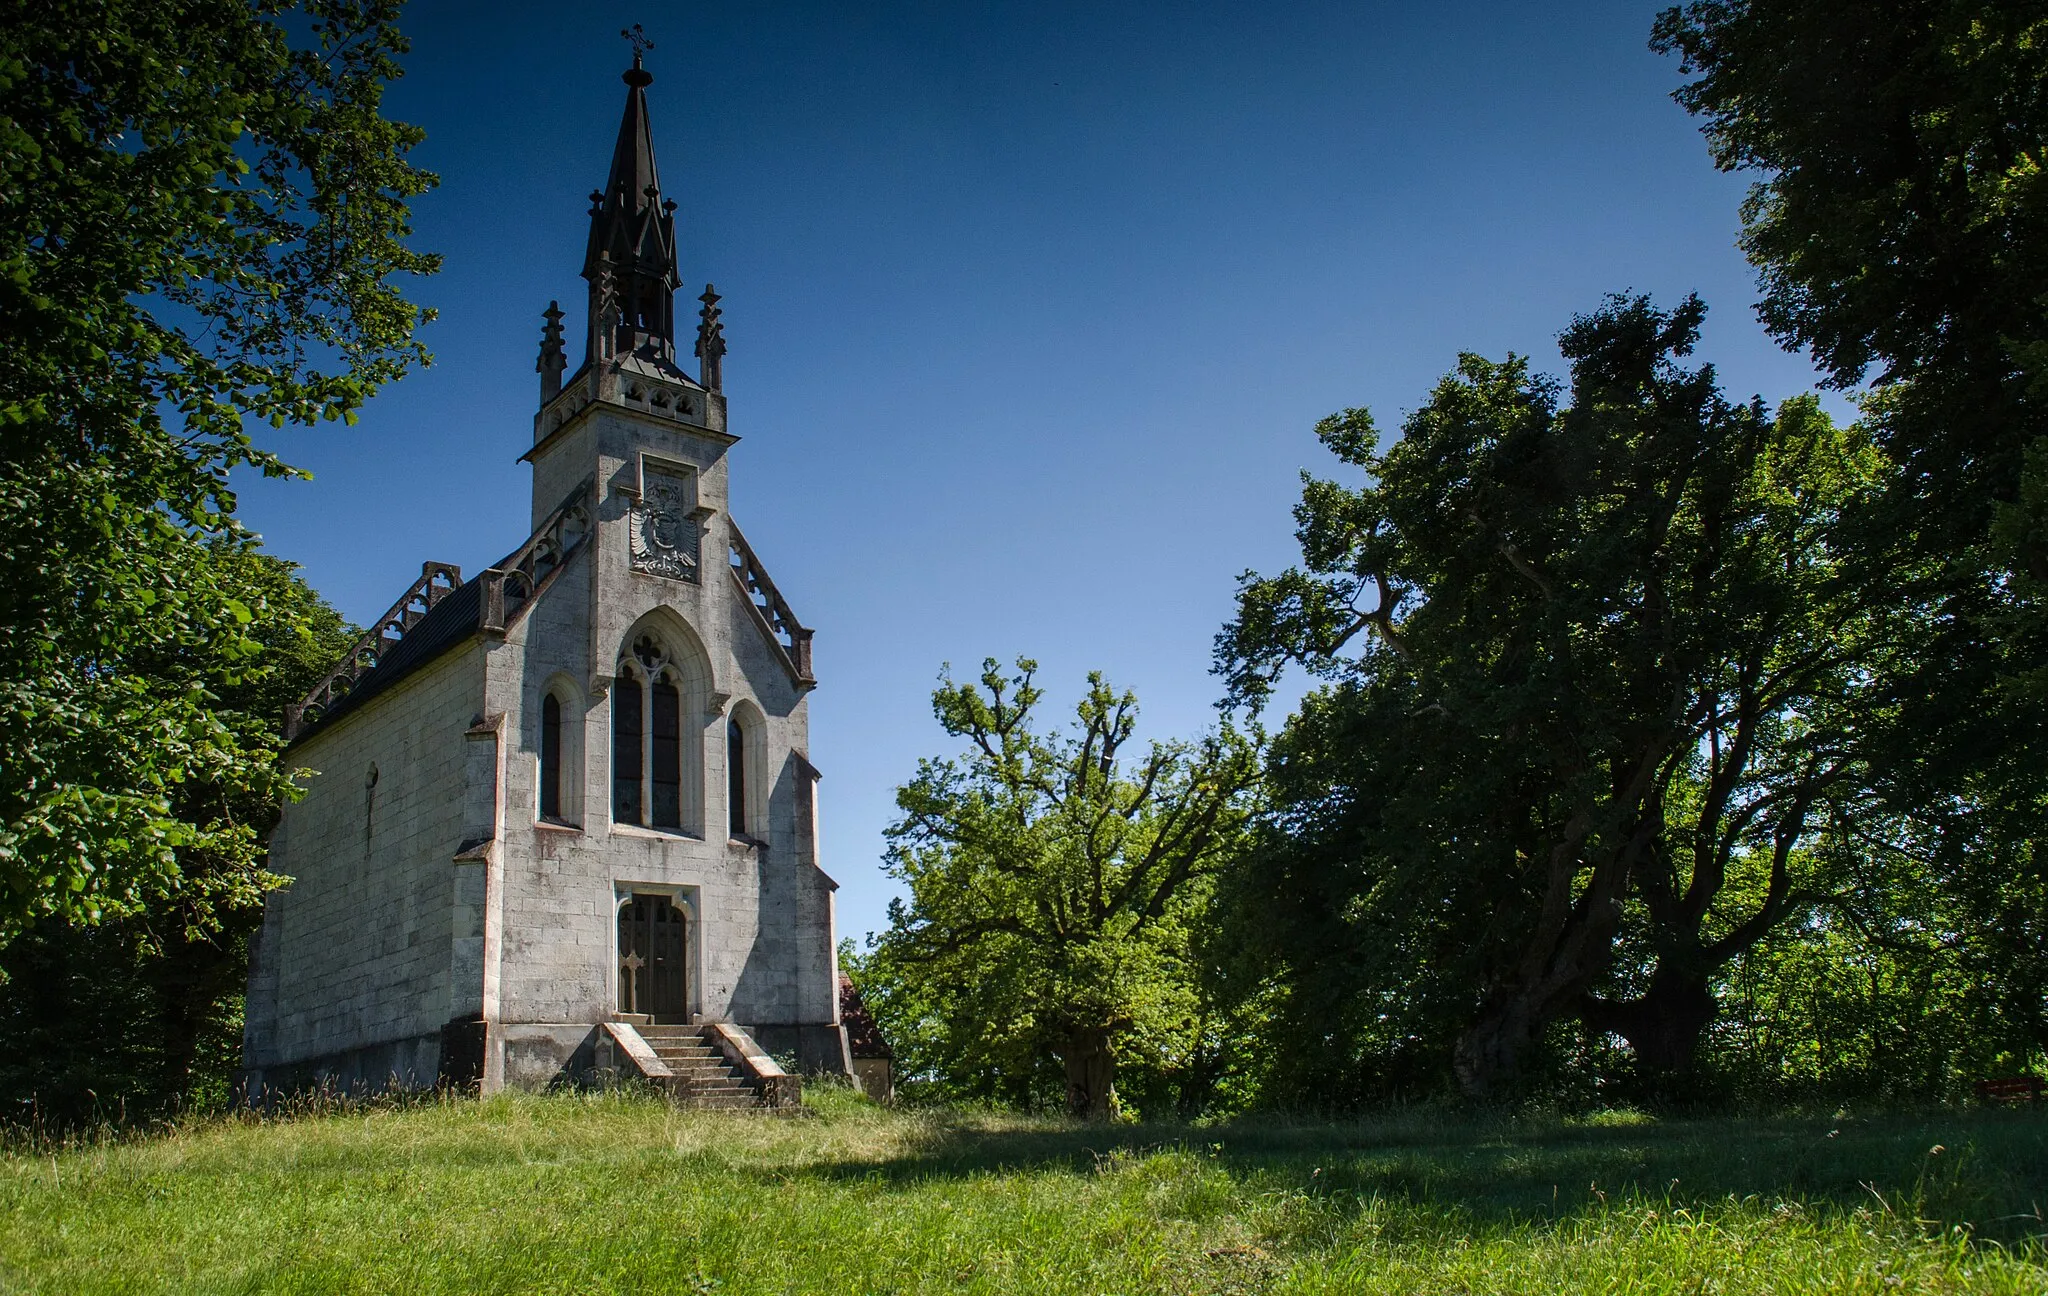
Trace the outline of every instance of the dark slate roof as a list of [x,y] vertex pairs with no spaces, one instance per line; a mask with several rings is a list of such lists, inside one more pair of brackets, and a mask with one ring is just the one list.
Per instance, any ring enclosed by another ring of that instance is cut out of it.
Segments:
[[373,670],[359,678],[353,690],[326,710],[319,721],[306,726],[295,741],[303,740],[458,645],[472,639],[478,634],[481,605],[481,578],[472,578],[438,602],[406,633]]
[[839,976],[840,1014],[846,1032],[851,1055],[855,1058],[893,1058],[893,1053],[865,1005],[864,1000],[848,975],[842,971]]

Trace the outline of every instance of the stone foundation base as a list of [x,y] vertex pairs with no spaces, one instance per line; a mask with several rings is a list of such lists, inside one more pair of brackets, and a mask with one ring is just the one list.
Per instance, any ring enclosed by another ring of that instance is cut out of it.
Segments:
[[852,1078],[853,1068],[844,1028],[834,1023],[776,1024],[746,1025],[747,1029],[762,1049],[782,1062],[789,1071],[800,1075],[826,1074]]
[[407,1037],[291,1062],[241,1069],[237,1079],[238,1091],[251,1106],[267,1107],[293,1095],[315,1093],[360,1097],[397,1090],[424,1091],[442,1083],[443,1035],[439,1033]]
[[[238,1080],[249,1104],[266,1107],[291,1094],[319,1092],[358,1097],[394,1091],[415,1091],[441,1087],[491,1093],[503,1088],[537,1091],[602,1083],[606,1077],[599,1050],[601,1027],[590,1023],[498,1023],[465,1020],[450,1023],[436,1034],[412,1036],[292,1062],[244,1068]],[[792,1073],[853,1076],[844,1029],[831,1022],[745,1026],[764,1051],[792,1064]]]

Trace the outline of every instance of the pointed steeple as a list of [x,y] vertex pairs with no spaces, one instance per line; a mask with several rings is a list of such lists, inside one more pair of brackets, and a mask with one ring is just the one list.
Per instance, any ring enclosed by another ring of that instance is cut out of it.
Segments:
[[629,91],[606,185],[592,194],[591,225],[582,275],[590,284],[590,329],[587,362],[596,363],[620,354],[638,352],[650,358],[673,360],[675,348],[674,292],[679,286],[675,240],[674,203],[662,200],[645,91],[654,78],[643,67],[643,53],[652,43],[636,38],[632,68],[622,75]]

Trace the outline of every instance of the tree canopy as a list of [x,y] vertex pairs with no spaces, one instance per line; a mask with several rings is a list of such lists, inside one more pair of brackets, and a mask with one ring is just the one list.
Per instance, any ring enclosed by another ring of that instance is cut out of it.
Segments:
[[990,658],[977,685],[946,682],[934,693],[934,711],[945,733],[970,743],[962,759],[927,759],[896,797],[902,816],[888,831],[887,871],[908,888],[908,902],[892,901],[889,926],[859,969],[864,988],[907,1073],[930,1072],[955,1094],[1029,1104],[1041,1100],[1050,1060],[1060,1060],[1065,1105],[1076,1114],[1101,1118],[1114,1111],[1118,1055],[1136,1053],[1161,1070],[1200,1045],[1203,1014],[1192,944],[1211,878],[1241,847],[1259,764],[1253,743],[1227,727],[1193,742],[1156,742],[1135,762],[1125,753],[1136,731],[1137,699],[1092,673],[1067,735],[1036,732],[1036,663],[1021,659],[1009,676]]
[[1944,793],[2005,798],[2009,813],[2039,817],[2037,772],[2048,746],[2048,340],[2048,172],[2048,15],[2037,6],[1950,0],[1903,0],[1876,10],[1844,0],[1714,0],[1664,11],[1654,25],[1653,48],[1680,55],[1688,80],[1675,97],[1700,117],[1716,165],[1759,174],[1743,210],[1742,246],[1760,272],[1762,320],[1785,346],[1807,350],[1835,385],[1870,382],[1862,420],[1895,466],[1842,548],[1868,567],[1888,574],[1894,597],[1937,628],[1913,674],[1903,678],[1892,774],[1921,803]]
[[[199,838],[176,848],[176,873],[142,891],[140,910],[92,924],[50,914],[29,925],[0,955],[0,1124],[32,1115],[44,1130],[70,1129],[123,1113],[132,1119],[175,1108],[225,1104],[240,1060],[242,1004],[248,969],[248,945],[262,914],[262,898],[279,880],[250,846],[267,840],[281,804],[268,782],[235,778],[220,784],[200,775],[178,784],[171,812],[184,822],[235,825],[224,848]],[[216,544],[199,551],[223,586],[261,594],[247,634],[256,647],[252,655],[209,661],[172,654],[132,669],[172,673],[177,681],[204,690],[213,715],[247,752],[270,753],[280,745],[284,712],[347,651],[357,634],[299,578],[289,563],[241,547]]]
[[249,626],[294,615],[241,565],[207,557],[247,542],[233,516],[232,471],[291,472],[247,427],[351,419],[370,394],[427,358],[413,334],[427,314],[405,301],[393,278],[432,272],[437,260],[407,248],[408,202],[433,182],[405,160],[421,132],[380,116],[381,95],[406,47],[386,0],[94,0],[17,6],[0,29],[0,330],[10,341],[0,376],[0,499],[12,523],[0,540],[0,720],[10,739],[0,770],[0,942],[44,914],[85,921],[128,912],[177,885],[181,850],[253,862],[260,847],[248,827],[193,803],[180,790],[194,782],[272,801],[283,792],[271,747],[222,717],[213,688],[260,654]]
[[1999,1021],[2048,1048],[2048,968],[2041,957],[2048,864],[2038,846],[2048,826],[2048,566],[2048,274],[2048,14],[2038,5],[1965,0],[1900,0],[1877,9],[1840,0],[1717,0],[1668,9],[1656,20],[1652,47],[1683,59],[1679,103],[1700,116],[1717,166],[1758,176],[1743,210],[1743,248],[1760,271],[1762,319],[1785,346],[1806,350],[1838,387],[1866,382],[1861,422],[1892,463],[1880,490],[1854,509],[1834,543],[1844,560],[1865,570],[1865,590],[1923,629],[1887,668],[1889,703],[1866,718],[1873,779],[1929,881],[1904,946],[1970,951],[1973,983],[2000,1003]]
[[[1275,965],[1313,983],[1323,951],[1341,948],[1359,983],[1410,989],[1395,1017],[1456,1024],[1449,1057],[1468,1094],[1510,1092],[1548,1025],[1577,1017],[1625,1037],[1649,1069],[1683,1073],[1714,1013],[1712,976],[1782,922],[1845,885],[1829,843],[1858,812],[1860,762],[1852,723],[1864,670],[1893,632],[1844,581],[1827,539],[1879,471],[1875,451],[1802,398],[1776,411],[1724,399],[1710,367],[1684,368],[1705,310],[1695,298],[1662,312],[1643,298],[1613,299],[1563,332],[1569,390],[1530,372],[1526,360],[1464,356],[1384,451],[1366,410],[1344,411],[1318,426],[1322,442],[1366,477],[1360,486],[1307,478],[1297,515],[1304,567],[1242,584],[1238,617],[1217,640],[1233,701],[1257,704],[1282,666],[1299,662],[1326,679],[1274,743],[1272,794],[1278,833],[1253,866]],[[1306,931],[1270,922],[1271,913],[1297,914]]]

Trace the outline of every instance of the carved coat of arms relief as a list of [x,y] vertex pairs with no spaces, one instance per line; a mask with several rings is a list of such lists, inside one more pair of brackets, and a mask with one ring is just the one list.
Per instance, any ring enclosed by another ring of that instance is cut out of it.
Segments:
[[641,497],[633,508],[631,520],[631,569],[663,577],[694,582],[699,580],[700,536],[688,479],[682,475],[649,467],[645,472]]

